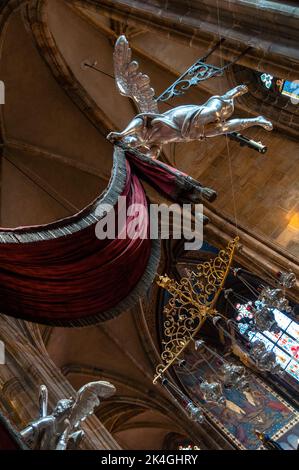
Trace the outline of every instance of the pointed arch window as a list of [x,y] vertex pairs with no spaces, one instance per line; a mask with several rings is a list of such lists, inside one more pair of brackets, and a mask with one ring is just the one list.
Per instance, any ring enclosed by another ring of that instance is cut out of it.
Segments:
[[273,94],[281,95],[291,99],[293,104],[299,104],[299,80],[291,81],[282,79],[274,76],[266,72],[261,73],[257,73],[258,80],[261,86]]
[[290,375],[299,382],[299,324],[280,311],[275,308],[273,311],[275,319],[279,327],[279,331],[269,331],[257,332],[252,330],[250,326],[253,318],[253,307],[257,308],[256,301],[254,306],[252,301],[245,304],[237,304],[236,308],[238,312],[236,319],[240,333],[252,342],[259,340],[263,342],[269,351],[272,350],[276,353],[277,360],[283,369]]

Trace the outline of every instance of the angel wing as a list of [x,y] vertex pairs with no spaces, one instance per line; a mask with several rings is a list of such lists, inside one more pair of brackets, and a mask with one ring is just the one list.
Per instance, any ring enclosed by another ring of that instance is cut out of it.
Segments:
[[87,418],[87,416],[93,414],[94,408],[98,406],[100,402],[99,398],[106,398],[114,394],[116,389],[110,382],[102,381],[98,381],[94,382],[91,382],[81,387],[77,393],[77,396],[69,420],[72,426],[72,429],[78,427],[83,420]]
[[117,88],[122,95],[129,97],[134,100],[140,112],[158,113],[158,106],[156,101],[154,98],[155,93],[154,89],[150,87],[150,80],[148,76],[139,71],[139,65],[137,61],[131,61],[132,53],[125,35],[121,35],[117,40],[115,44],[113,57],[114,61],[114,70]]

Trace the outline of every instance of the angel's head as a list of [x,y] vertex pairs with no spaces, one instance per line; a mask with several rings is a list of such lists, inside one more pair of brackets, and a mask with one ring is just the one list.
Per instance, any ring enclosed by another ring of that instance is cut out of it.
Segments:
[[74,404],[74,400],[72,399],[63,399],[59,400],[56,406],[53,411],[52,415],[57,418],[64,418],[68,417],[71,411]]

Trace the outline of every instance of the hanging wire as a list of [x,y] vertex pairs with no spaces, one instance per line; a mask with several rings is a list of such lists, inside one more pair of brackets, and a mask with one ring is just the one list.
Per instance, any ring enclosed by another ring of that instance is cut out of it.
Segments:
[[[258,263],[254,260],[256,259],[252,257],[251,259],[251,263],[255,265],[258,268],[272,280],[277,284],[277,280],[278,280],[276,276],[270,272],[266,270],[261,263]],[[285,271],[286,267],[282,265],[276,260],[275,259],[275,264],[277,264],[279,270],[280,269],[282,270],[280,271]]]
[[210,352],[213,356],[218,357],[216,358],[223,362],[229,362],[225,360],[224,357],[221,356],[217,353],[218,352],[212,349],[204,343],[203,346],[206,350]]
[[[214,369],[210,363],[205,357],[204,352],[203,354],[199,353],[202,355],[200,356],[212,371],[214,375],[218,380],[219,385],[222,387],[223,383],[223,377],[221,377],[219,373]],[[191,370],[185,365],[183,365],[184,369],[187,371],[188,375],[192,377],[195,381],[196,382],[200,381],[205,382],[205,379],[201,376],[199,377],[194,374],[192,370]],[[213,356],[218,358],[221,360],[222,364],[226,362],[227,363],[229,362],[225,360],[225,359],[221,357],[214,351],[210,349],[204,344],[203,346],[212,353]],[[203,398],[207,401],[211,401],[205,399],[205,395],[203,392]],[[218,404],[217,401],[212,400],[216,404]],[[200,386],[198,390],[201,390]],[[225,399],[225,397],[223,394],[223,398]],[[203,405],[198,405],[201,406]]]
[[233,205],[234,217],[234,221],[236,230],[236,234],[238,237],[239,233],[238,223],[237,214],[237,209],[234,184],[233,178],[232,163],[232,162],[229,145],[228,138],[229,140],[227,133],[225,136],[228,159],[228,163],[229,171],[231,185],[232,195]]
[[[185,364],[184,363],[183,367],[189,376],[190,376],[194,379],[195,383],[200,383],[204,382],[204,378],[201,376],[196,376],[194,372]],[[193,403],[196,403],[197,406],[202,407],[202,404],[201,404],[196,401]]]
[[189,82],[188,86],[184,87],[184,92],[192,86],[197,85],[201,82],[218,76],[222,76],[226,70],[236,63],[243,56],[252,48],[248,47],[231,61],[224,66],[218,67],[209,66],[215,68],[207,77],[199,79],[196,75],[197,74],[193,75],[195,69],[200,65],[204,64],[206,59],[216,50],[218,49],[225,40],[225,38],[220,38],[220,39],[206,54],[206,55],[200,58],[181,75],[165,90],[157,97],[155,97],[156,101],[166,102],[170,99],[182,94],[182,89],[177,95],[175,91],[175,87],[187,79],[185,77],[192,75],[195,79],[195,83]]
[[247,281],[244,277],[240,275],[236,275],[236,276],[248,289],[254,296],[258,297],[259,295],[259,291]]
[[[202,355],[201,353],[201,356],[204,361],[207,365],[212,371],[216,376],[220,378],[219,374],[212,365],[206,358],[203,353]],[[209,351],[211,351],[210,349]]]
[[[236,299],[240,301],[240,303],[242,302],[247,303],[248,299],[241,297],[243,296],[238,296],[235,292],[234,295],[236,298]],[[226,300],[229,305],[238,313],[238,309],[237,308],[231,301],[227,296]]]
[[[239,234],[237,215],[237,208],[235,195],[235,191],[233,179],[233,175],[231,157],[228,139],[229,139],[227,134],[225,134],[227,154],[228,158],[228,162],[229,172],[231,187],[233,205],[234,223],[237,237]],[[221,40],[220,27],[220,15],[219,0],[217,0],[217,13],[218,31],[219,41]],[[224,62],[222,48],[222,43],[220,43],[219,48],[220,62],[220,66],[225,70],[223,66]],[[220,81],[219,84],[220,94],[221,96],[222,92]],[[252,48],[246,48],[246,53],[247,51]],[[244,55],[245,51],[244,53],[241,55]]]
[[[218,324],[214,324],[213,322],[213,324],[217,329],[221,330],[224,335],[224,336],[228,337],[231,341],[235,341],[235,337],[233,336],[225,329],[220,325]],[[235,320],[231,319],[230,321],[229,319],[229,324],[231,325],[235,332],[239,333],[239,329],[237,324]],[[237,313],[238,311],[234,305],[232,304],[231,304],[234,309],[235,309]],[[227,322],[228,320],[223,315],[223,319]],[[225,360],[220,356],[218,357],[222,360]],[[206,346],[205,346],[206,348],[208,347]]]
[[[183,407],[184,412],[187,414],[188,418],[190,418],[194,421],[198,421],[201,424],[206,419],[205,412],[201,403],[198,402],[197,399],[191,398],[182,392],[179,388],[174,385],[174,383],[166,379],[166,381],[162,381],[162,385],[176,402],[177,402],[180,407]],[[200,421],[196,420],[196,415],[192,418],[192,411],[194,412],[196,408],[200,415]],[[170,388],[172,388],[179,396],[183,403],[180,403]],[[191,410],[190,408],[191,405]]]
[[[242,305],[242,303],[246,303],[248,302],[248,298],[238,293],[239,292],[232,291],[234,295],[234,298],[240,302]],[[230,299],[226,299],[229,300],[230,303]]]
[[[2,158],[6,160],[8,162],[35,185],[49,196],[54,200],[67,211],[68,214],[71,215],[74,213],[70,211],[70,208],[66,206],[58,199],[51,193],[48,191],[46,189],[23,170],[7,157],[7,155],[13,157],[11,154],[7,153],[8,154],[3,154]],[[74,207],[74,210],[78,210],[80,209]]]
[[108,73],[98,68],[93,64],[89,64],[86,62],[83,63],[84,66],[92,69],[108,77],[113,79],[114,80],[115,80],[115,76]]
[[[181,404],[178,399],[170,388],[174,389],[177,394],[178,394],[180,398],[183,402],[183,404],[187,404],[189,398],[169,380],[167,379],[163,379],[161,385],[162,383],[163,388],[169,393],[174,401],[180,406],[182,406],[182,402]],[[183,406],[184,411],[187,413],[186,409]]]
[[188,364],[183,364],[183,366],[182,366],[188,374],[192,376],[194,378],[195,382],[201,382],[199,383],[203,382],[203,378],[200,376],[195,376],[194,372],[186,365]]
[[[184,404],[192,403],[192,402],[203,411],[202,406],[202,405],[193,399],[191,399],[179,388],[171,381],[169,380],[168,379],[165,385],[164,383],[164,387],[167,388],[167,385],[175,391],[185,403]],[[197,383],[199,379],[199,378],[195,376],[193,372],[192,372],[187,369],[188,374],[191,374]],[[173,396],[173,395],[168,389],[169,393]]]
[[181,390],[181,389],[176,386],[171,380],[167,380],[166,385],[167,385],[171,388],[184,400],[188,400],[188,398]]

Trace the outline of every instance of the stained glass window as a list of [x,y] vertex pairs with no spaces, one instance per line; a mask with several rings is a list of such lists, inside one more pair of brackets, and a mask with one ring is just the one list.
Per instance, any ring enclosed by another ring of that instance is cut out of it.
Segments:
[[272,332],[270,331],[257,332],[252,330],[250,325],[253,319],[253,302],[249,302],[245,304],[237,304],[236,307],[238,313],[236,319],[238,323],[238,327],[241,334],[246,336],[252,343],[260,339],[269,351],[272,350],[276,353],[277,361],[285,371],[298,381],[299,381],[299,324],[292,320],[288,316],[276,309],[273,310],[275,319],[279,327],[279,331]]
[[299,81],[291,81],[285,80],[283,84],[281,94],[289,97],[298,102],[299,100]]
[[291,81],[275,77],[268,73],[264,72],[262,73],[258,73],[258,79],[263,88],[273,93],[280,94],[287,97],[291,99],[292,103],[295,104],[299,103],[299,80]]
[[264,73],[260,75],[260,79],[263,84],[267,89],[271,89],[273,86],[273,81],[274,77],[273,76],[269,74]]

